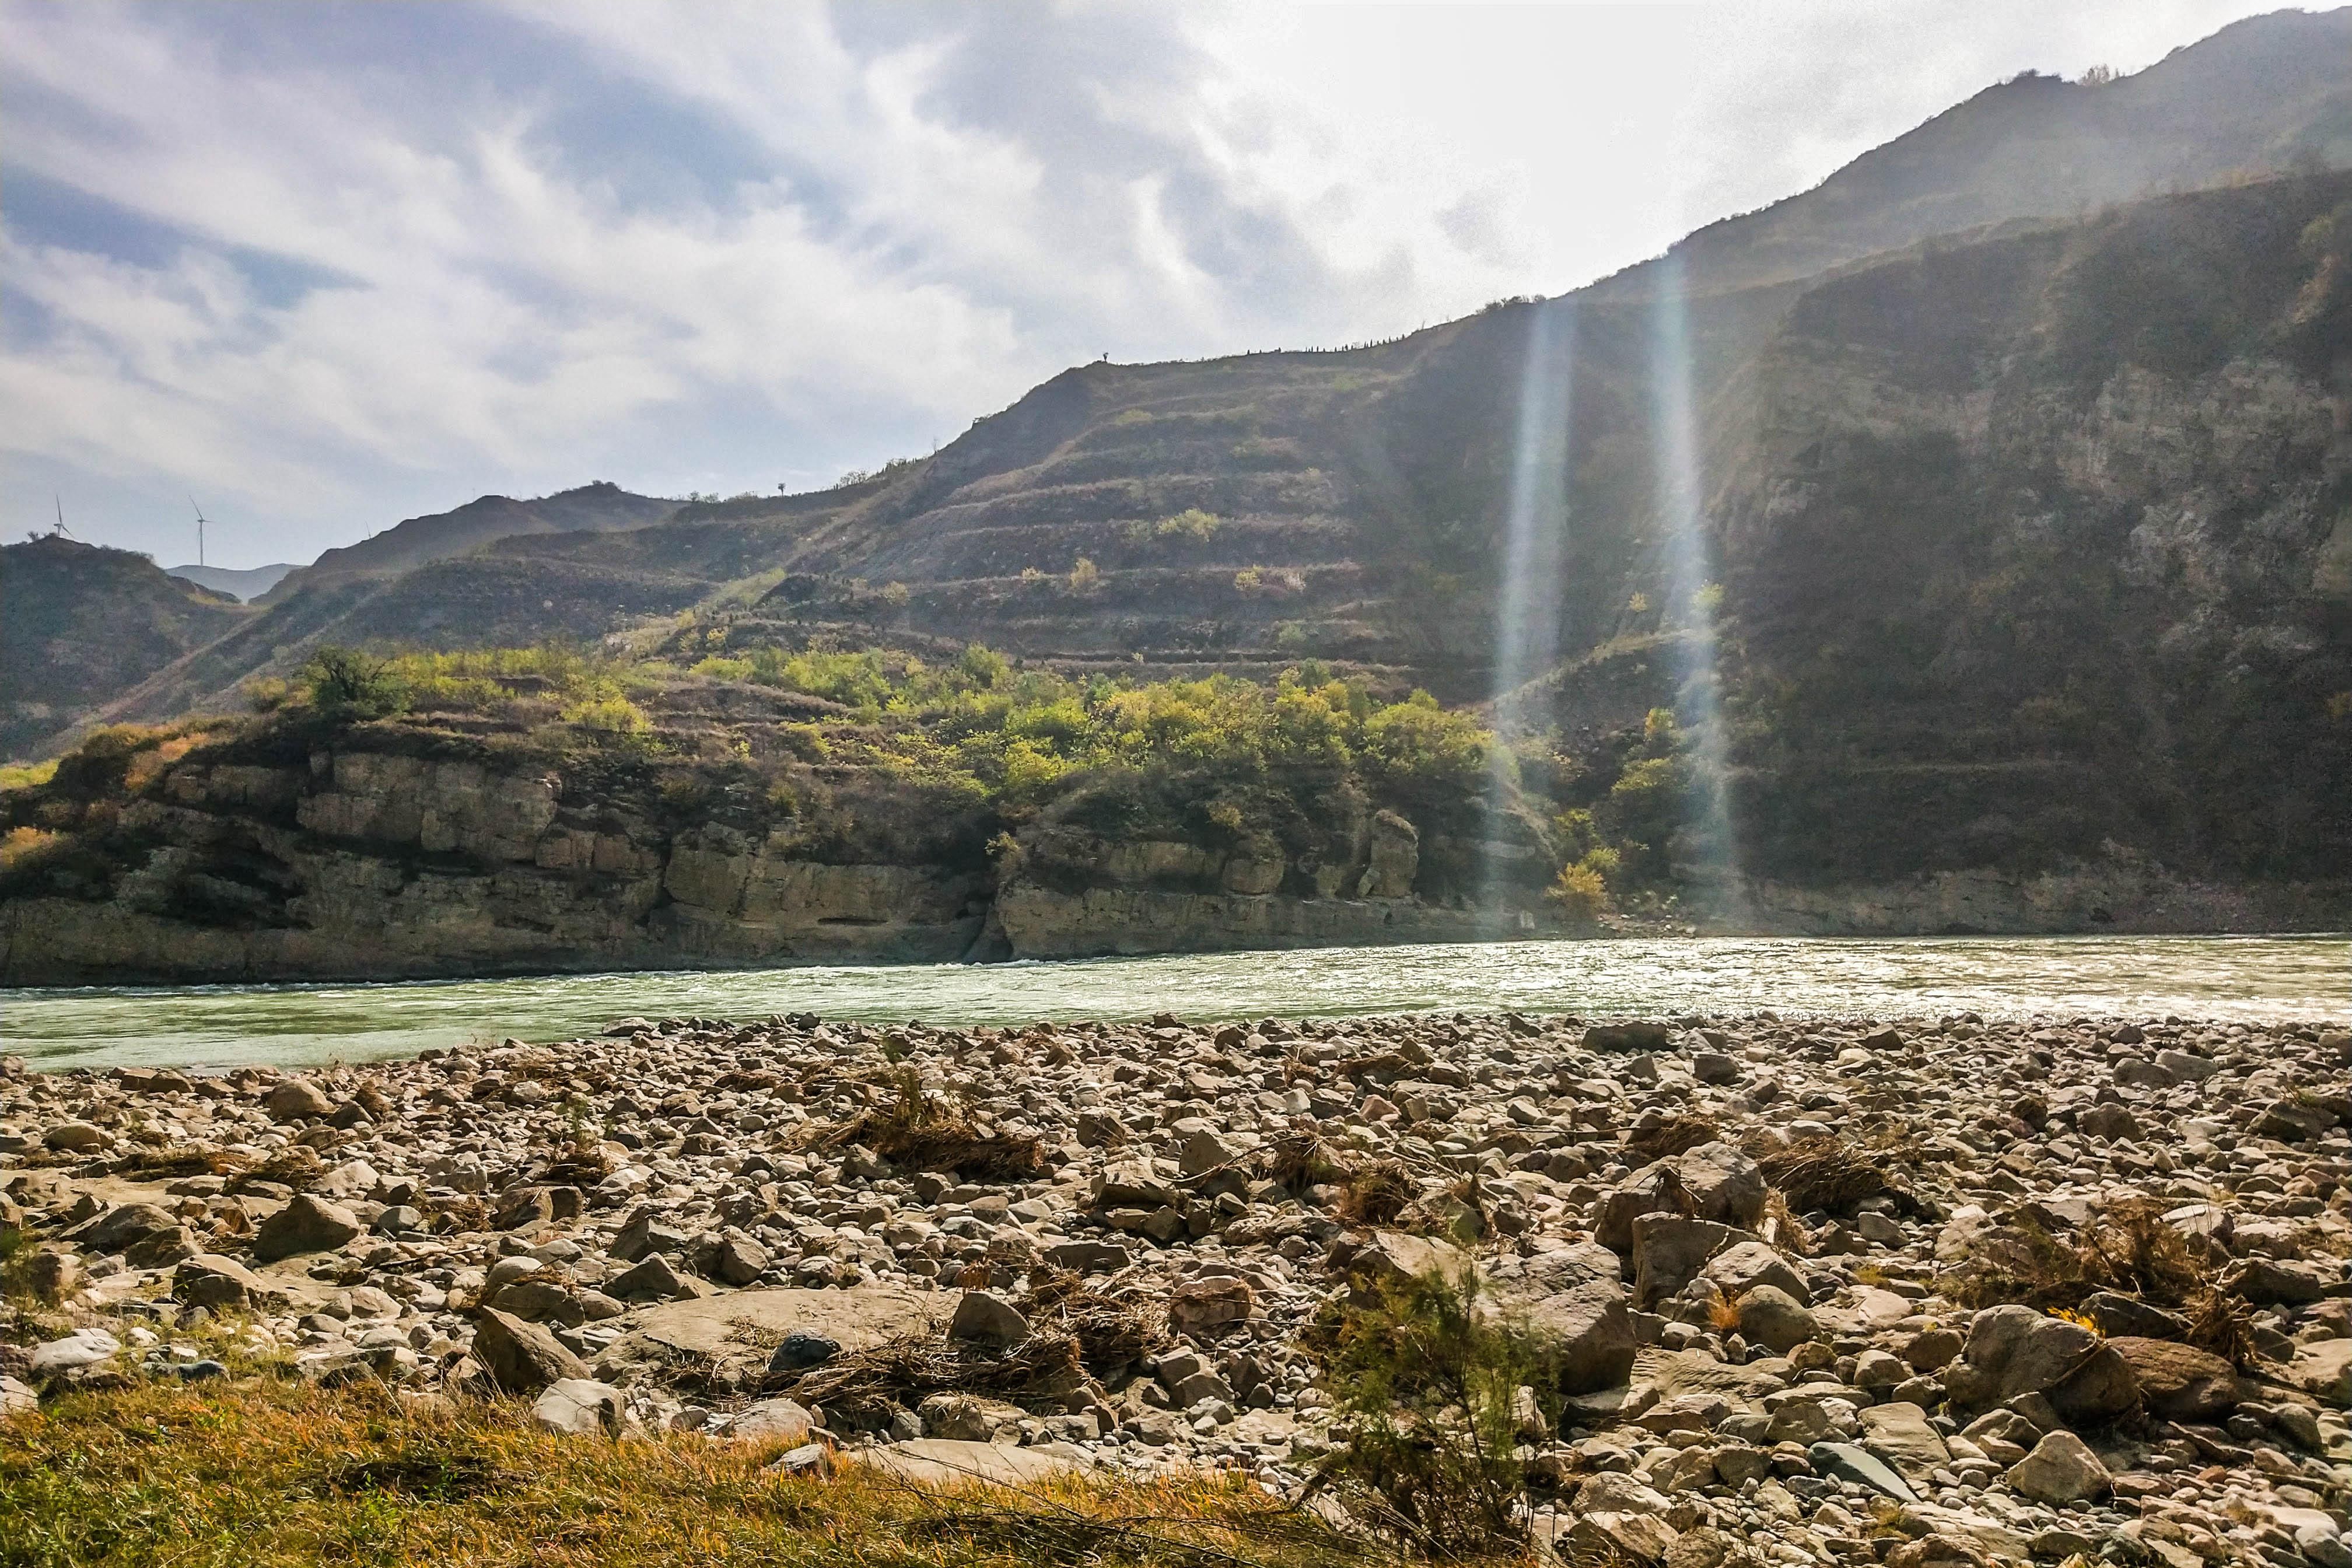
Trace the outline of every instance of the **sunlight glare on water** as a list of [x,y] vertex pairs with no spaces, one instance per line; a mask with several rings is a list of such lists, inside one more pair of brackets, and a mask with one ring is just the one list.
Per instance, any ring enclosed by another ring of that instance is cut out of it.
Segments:
[[2352,1013],[2352,937],[2320,936],[1871,940],[1718,938],[1343,948],[1036,963],[643,973],[418,984],[0,991],[0,1049],[46,1069],[120,1065],[311,1064],[380,1058],[510,1036],[537,1040],[585,1036],[627,1016],[755,1018],[780,1012],[813,1012],[829,1018],[968,1026],[1054,1020],[1146,1018],[1165,1010],[1192,1020],[1502,1009],[1595,1016],[1736,1014],[1768,1008],[1790,1016],[1903,1017],[1974,1010],[1986,1017],[2180,1016],[2248,1022],[2340,1019]]

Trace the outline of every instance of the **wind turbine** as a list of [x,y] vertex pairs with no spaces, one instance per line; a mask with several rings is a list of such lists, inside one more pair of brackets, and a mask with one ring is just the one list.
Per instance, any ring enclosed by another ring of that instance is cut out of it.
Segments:
[[195,515],[198,527],[199,543],[199,563],[200,567],[205,564],[205,531],[206,520],[191,494],[189,498]]

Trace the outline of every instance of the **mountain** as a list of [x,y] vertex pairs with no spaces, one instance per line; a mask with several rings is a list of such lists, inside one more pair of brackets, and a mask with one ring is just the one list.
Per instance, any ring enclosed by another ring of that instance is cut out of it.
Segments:
[[2021,217],[2081,217],[2106,205],[2219,184],[2252,174],[2352,166],[2352,7],[2320,13],[2284,11],[2240,21],[2132,76],[2075,82],[2030,72],[1989,89],[1885,145],[1864,153],[1808,193],[1697,229],[1658,260],[1633,266],[1586,291],[1588,299],[1645,297],[1677,267],[1698,290],[1804,278],[1858,258]]
[[660,521],[676,510],[676,502],[631,494],[608,482],[597,482],[535,500],[522,500],[489,494],[447,512],[408,519],[351,546],[326,551],[311,565],[292,571],[265,597],[272,603],[301,589],[351,575],[396,574],[463,553],[500,538],[523,534],[625,530]]
[[[678,798],[752,802],[717,841],[695,837],[664,793],[627,797],[604,774],[562,775],[563,811],[650,882],[613,883],[560,941],[539,915],[467,905],[467,936],[519,963],[757,957],[763,937],[648,927],[666,908],[732,909],[704,856],[785,880],[853,864],[835,930],[893,916],[847,889],[929,879],[958,944],[989,918],[1040,952],[1250,933],[1363,931],[1323,889],[1356,886],[1297,825],[1330,814],[1361,858],[1382,812],[1423,838],[1412,889],[1425,913],[1493,898],[1526,908],[1565,860],[1659,908],[1753,930],[1894,931],[2253,927],[2352,917],[2352,184],[2341,131],[2352,108],[2348,12],[2256,18],[2119,83],[2014,82],[1982,95],[1784,204],[1696,236],[1667,257],[1558,300],[1520,300],[1367,349],[1066,371],[926,458],[815,495],[689,502],[643,526],[565,528],[483,502],[379,535],[385,563],[469,544],[416,567],[294,573],[256,614],[150,675],[102,711],[111,721],[242,710],[252,677],[291,674],[320,646],[498,649],[552,639],[646,654],[652,727],[678,759],[774,756],[812,776],[675,782]],[[1322,806],[1310,788],[1260,824],[1087,792],[1000,805],[989,783],[921,800],[971,736],[880,749],[838,660],[861,648],[949,667],[974,641],[1098,694],[1118,681],[1327,668],[1374,703],[1422,688],[1492,722],[1511,752],[1486,820],[1462,799]],[[503,674],[511,710],[468,710],[394,748],[459,747],[591,708]],[[283,834],[312,791],[281,736],[284,809],[247,834],[273,900],[305,884]],[[870,817],[921,831],[814,836],[781,805],[816,791],[890,798]],[[1230,875],[1292,913],[1169,911],[1145,897],[1224,897]],[[118,885],[129,841],[89,850],[84,890]],[[1260,848],[1179,874],[1206,840],[1240,834]],[[669,506],[601,488],[588,519]]]
[[146,555],[45,535],[0,548],[0,759],[41,754],[34,742],[76,725],[98,705],[252,616],[234,599],[166,574]]
[[167,574],[247,603],[266,594],[289,574],[299,569],[293,563],[279,563],[251,569],[232,569],[198,565],[183,565],[164,568]]

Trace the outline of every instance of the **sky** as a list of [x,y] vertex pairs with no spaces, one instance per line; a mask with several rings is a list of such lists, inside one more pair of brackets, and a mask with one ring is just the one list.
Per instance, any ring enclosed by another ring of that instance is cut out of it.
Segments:
[[1501,296],[1559,293],[1659,252],[1690,228],[1807,189],[1853,157],[2018,71],[2137,70],[2263,6],[2221,0],[1761,0],[1694,5],[857,4],[310,0],[303,4],[0,0],[0,535],[47,528],[59,505],[76,537],[191,562],[200,504],[213,565],[293,562],[487,492],[531,497],[601,479],[658,496],[824,488],[845,470],[928,452],[1067,365],[1362,342],[1452,318]]

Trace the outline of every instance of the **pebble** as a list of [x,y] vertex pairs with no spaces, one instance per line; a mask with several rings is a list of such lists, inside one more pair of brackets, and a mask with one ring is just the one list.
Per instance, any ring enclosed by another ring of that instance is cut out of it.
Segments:
[[[2352,1567],[2340,1510],[2352,1488],[2352,1157],[2344,1026],[2165,1019],[1719,1016],[1611,1022],[1507,1015],[951,1028],[819,1021],[625,1020],[600,1037],[310,1072],[0,1074],[0,1215],[32,1239],[20,1276],[53,1297],[74,1332],[0,1353],[0,1415],[135,1354],[171,1376],[220,1377],[217,1359],[161,1342],[209,1322],[311,1376],[380,1378],[415,1396],[499,1389],[530,1396],[540,1425],[585,1437],[666,1428],[794,1443],[786,1468],[822,1469],[832,1453],[1008,1445],[1129,1471],[1214,1462],[1292,1489],[1346,1431],[1305,1334],[1327,1303],[1402,1271],[1465,1263],[1573,1352],[1556,1428],[1529,1394],[1521,1419],[1536,1518],[1564,1550],[1698,1560],[1723,1540],[1780,1563],[1895,1562],[2058,1558],[2121,1539],[2151,1562]],[[1020,1404],[950,1389],[861,1422],[775,1392],[872,1346],[864,1324],[929,1322],[953,1354],[991,1354],[1039,1331],[1023,1283],[1042,1266],[1158,1314],[1164,1344],[1055,1398]],[[2078,1322],[2014,1303],[1958,1299],[1958,1282],[2037,1237],[2070,1247],[2124,1211],[2157,1215],[2201,1269],[2242,1296],[2258,1359],[2230,1377],[2178,1345],[2188,1314],[2126,1289],[2085,1296]],[[1019,1174],[913,1169],[830,1132],[888,1110],[907,1072],[985,1136],[1033,1142],[1040,1158]],[[1888,1178],[1876,1190],[1792,1189],[1776,1160],[1840,1135]],[[1395,1173],[1391,1215],[1362,1225],[1328,1167],[1282,1165],[1283,1150]]]

